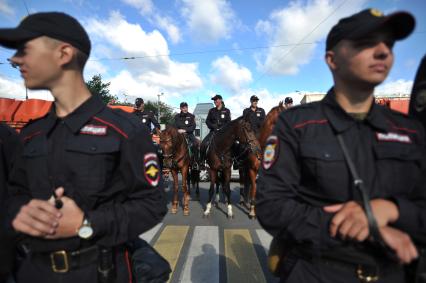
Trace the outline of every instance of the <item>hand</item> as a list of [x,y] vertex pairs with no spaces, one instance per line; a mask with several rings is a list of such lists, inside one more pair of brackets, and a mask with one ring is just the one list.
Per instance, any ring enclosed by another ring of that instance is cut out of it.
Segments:
[[[77,235],[77,231],[81,226],[83,222],[84,217],[84,213],[71,198],[64,196],[64,190],[61,186],[55,190],[57,198],[61,200],[63,204],[62,208],[60,210],[62,214],[61,218],[54,234],[47,235],[46,238],[49,239],[67,238],[72,237]],[[54,203],[53,197],[48,201]]]
[[178,132],[182,134],[187,132],[185,131],[187,130],[182,129],[178,129]]
[[387,224],[392,223],[396,221],[399,217],[399,211],[397,206],[394,202],[382,199],[375,199],[370,201],[373,213],[376,219],[377,224],[379,227],[383,227],[389,225]]
[[368,220],[365,213],[363,209],[359,204],[354,201],[350,201],[343,204],[338,204],[327,206],[323,208],[325,212],[331,213],[335,213],[331,221],[330,228],[330,233],[331,237],[336,237],[338,234],[344,240],[347,238],[359,241],[364,241],[369,235]]
[[32,199],[30,202],[22,206],[20,210],[12,222],[13,228],[17,231],[31,236],[38,237],[44,237],[48,235],[52,235],[56,232],[59,222],[62,217],[62,213],[54,207],[54,201],[47,201],[36,199]]
[[387,226],[383,227],[380,227],[379,230],[384,241],[392,250],[394,250],[401,262],[405,264],[409,263],[418,257],[418,253],[416,248],[409,235],[397,229]]

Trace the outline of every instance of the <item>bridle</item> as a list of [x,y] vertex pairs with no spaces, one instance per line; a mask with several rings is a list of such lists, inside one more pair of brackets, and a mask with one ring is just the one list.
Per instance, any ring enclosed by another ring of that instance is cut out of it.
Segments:
[[[176,144],[171,143],[172,147],[171,152],[170,154],[165,154],[164,150],[163,153],[163,159],[166,161],[171,160],[172,167],[177,167],[177,164],[188,155],[188,151],[186,150],[185,149],[185,154],[180,157],[179,159],[175,160],[175,152],[177,151],[176,146]],[[161,134],[160,137],[160,144],[163,143],[170,142],[173,140],[171,136],[169,135],[170,137],[166,139],[161,139]]]

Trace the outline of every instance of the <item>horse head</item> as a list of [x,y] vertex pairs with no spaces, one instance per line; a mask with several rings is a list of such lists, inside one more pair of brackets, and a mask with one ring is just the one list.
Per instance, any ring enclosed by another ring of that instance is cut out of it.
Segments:
[[175,139],[179,134],[176,128],[169,125],[167,125],[165,130],[161,131],[160,136],[160,146],[162,150],[163,154],[163,163],[165,168],[172,168],[173,164],[173,160],[175,149],[174,143]]

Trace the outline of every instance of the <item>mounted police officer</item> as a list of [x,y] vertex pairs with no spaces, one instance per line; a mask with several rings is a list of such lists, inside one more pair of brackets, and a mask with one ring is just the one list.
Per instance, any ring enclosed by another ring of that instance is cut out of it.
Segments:
[[160,130],[160,125],[155,117],[155,114],[150,110],[145,110],[144,105],[144,100],[141,98],[136,98],[134,107],[134,111],[133,114],[151,131],[151,124],[153,124],[154,128],[152,132],[156,134],[159,134]]
[[24,146],[19,149],[10,175],[8,189],[8,225],[19,237],[18,245],[20,254],[20,261],[15,273],[16,281],[21,283],[44,282],[128,282],[132,277],[126,243],[139,239],[139,235],[159,223],[167,212],[166,201],[157,157],[148,130],[130,115],[120,110],[114,110],[106,106],[98,95],[89,92],[83,78],[83,69],[92,49],[89,37],[79,22],[69,15],[58,12],[45,12],[28,15],[15,29],[0,29],[0,45],[18,50],[10,59],[11,63],[19,67],[28,89],[49,89],[55,99],[48,114],[27,124],[19,134]]
[[188,104],[185,102],[180,102],[180,108],[181,112],[175,115],[174,120],[174,124],[177,129],[179,133],[185,134],[186,137],[192,152],[192,161],[196,163],[192,166],[198,167],[199,149],[199,142],[194,135],[194,131],[196,127],[195,119],[194,115],[188,112]]
[[258,104],[259,99],[256,95],[252,95],[250,98],[250,102],[251,104],[249,108],[244,109],[243,114],[244,118],[250,123],[252,129],[256,135],[258,135],[266,115],[264,109],[257,106]]
[[412,283],[406,281],[404,266],[418,257],[418,250],[412,241],[426,238],[424,218],[426,195],[424,180],[425,132],[419,123],[405,115],[374,103],[374,89],[386,79],[394,60],[393,47],[395,42],[408,36],[414,29],[415,21],[411,13],[399,12],[386,16],[376,9],[369,9],[340,20],[329,32],[326,42],[325,60],[333,76],[334,85],[322,101],[301,105],[282,112],[271,135],[267,141],[258,180],[257,215],[260,223],[284,248],[280,268],[281,282],[292,283],[342,282],[349,283]]
[[225,107],[222,96],[217,94],[211,98],[214,102],[215,106],[209,110],[208,115],[206,119],[206,123],[210,131],[208,135],[204,138],[201,144],[200,151],[200,166],[204,169],[205,158],[209,144],[214,134],[214,132],[218,130],[229,122],[231,121],[231,114],[229,109]]

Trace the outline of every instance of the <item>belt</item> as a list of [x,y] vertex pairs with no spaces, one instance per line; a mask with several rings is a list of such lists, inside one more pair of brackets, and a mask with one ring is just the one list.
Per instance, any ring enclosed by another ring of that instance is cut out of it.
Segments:
[[93,246],[75,251],[70,251],[62,250],[56,251],[49,253],[36,253],[31,256],[34,258],[38,258],[47,264],[51,266],[53,272],[58,273],[65,273],[71,270],[78,269],[92,263],[97,263],[99,255],[98,248],[97,246]]
[[383,263],[371,264],[367,264],[360,262],[348,262],[340,259],[324,256],[318,257],[306,254],[306,253],[300,251],[292,251],[291,254],[297,258],[303,259],[315,265],[323,265],[339,269],[350,272],[362,283],[367,283],[374,282],[378,281],[381,277],[386,276],[392,273],[396,272],[401,271],[401,267],[399,264],[391,262]]

